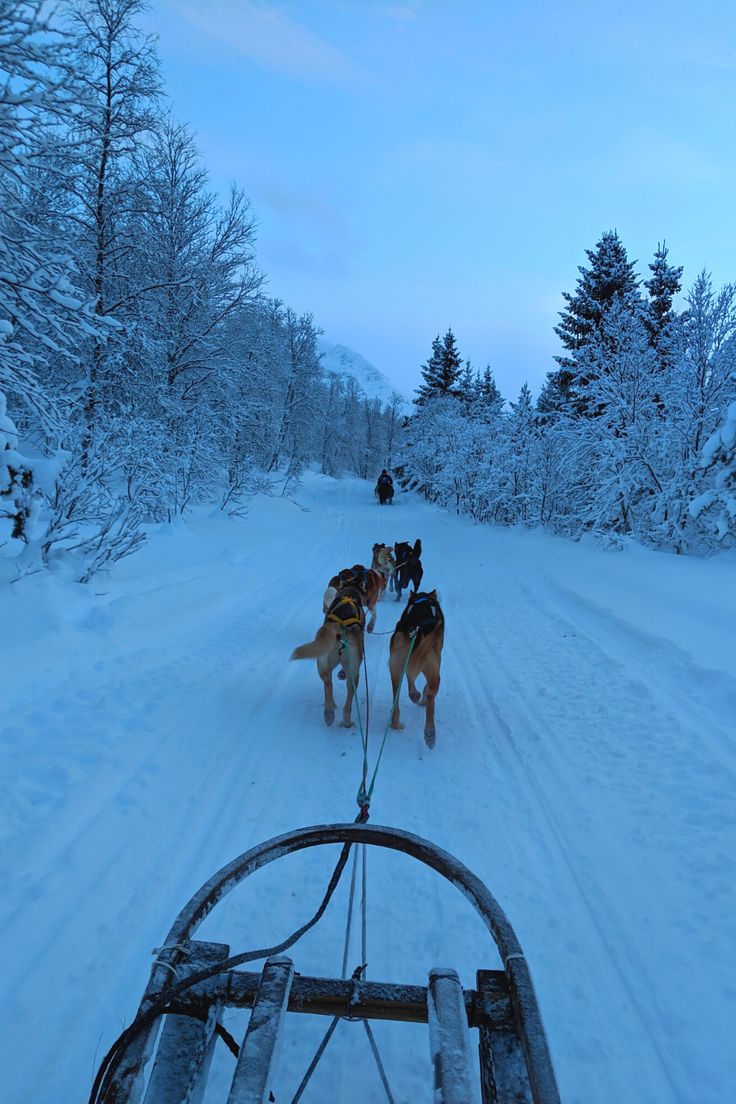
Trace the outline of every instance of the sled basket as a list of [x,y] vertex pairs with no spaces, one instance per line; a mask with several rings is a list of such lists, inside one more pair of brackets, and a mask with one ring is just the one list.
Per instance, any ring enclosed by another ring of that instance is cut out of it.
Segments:
[[195,941],[192,937],[202,920],[227,893],[254,871],[292,852],[327,844],[366,844],[405,853],[445,877],[471,902],[492,935],[505,968],[498,970],[477,970],[475,989],[464,989],[454,969],[432,969],[425,986],[361,980],[302,976],[296,973],[291,959],[283,955],[267,959],[261,972],[225,969],[179,993],[169,1013],[146,1024],[129,1045],[99,1099],[106,1104],[198,1104],[204,1096],[211,1058],[221,1021],[231,1009],[252,1008],[250,1021],[240,1048],[226,1104],[265,1104],[269,1101],[280,1036],[288,1012],[370,1021],[374,1019],[427,1023],[435,1104],[465,1104],[476,1097],[468,1030],[477,1031],[482,1104],[560,1104],[558,1091],[528,966],[510,923],[487,887],[453,856],[420,837],[392,828],[355,823],[315,826],[288,833],[253,848],[223,868],[196,893],[177,918],[155,963],[139,1008],[139,1016],[165,1000],[177,980],[227,959],[230,949],[224,944]]

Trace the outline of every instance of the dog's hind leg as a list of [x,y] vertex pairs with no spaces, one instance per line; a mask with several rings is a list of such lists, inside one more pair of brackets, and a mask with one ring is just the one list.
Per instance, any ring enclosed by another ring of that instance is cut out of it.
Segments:
[[403,646],[401,642],[397,647],[393,647],[393,638],[392,643],[389,665],[392,687],[392,699],[395,703],[391,718],[391,729],[403,729],[404,725],[400,722],[400,707],[398,690],[400,686],[408,642]]
[[435,746],[436,738],[435,715],[435,701],[440,685],[439,665],[427,671],[427,682],[422,696],[426,709],[424,736],[427,747],[431,749]]
[[357,655],[357,651],[350,643],[346,643],[343,648],[343,652],[341,656],[341,662],[347,676],[346,681],[346,699],[343,711],[343,719],[340,727],[349,728],[353,727],[351,716],[353,700],[359,681],[359,672],[360,656]]
[[407,670],[407,686],[410,699],[414,704],[424,704],[420,700],[420,694],[416,687],[416,679],[420,671],[419,665],[413,661],[414,657],[411,658]]
[[334,722],[335,712],[335,703],[333,691],[332,673],[333,667],[327,657],[320,657],[317,664],[319,674],[324,686],[324,718],[326,725],[330,726]]

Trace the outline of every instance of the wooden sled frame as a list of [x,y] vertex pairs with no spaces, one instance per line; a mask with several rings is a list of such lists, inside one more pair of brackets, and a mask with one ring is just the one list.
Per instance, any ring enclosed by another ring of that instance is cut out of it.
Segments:
[[[397,829],[357,823],[313,826],[276,837],[244,853],[213,876],[190,900],[173,924],[154,967],[140,1006],[141,1013],[165,996],[173,981],[228,957],[228,945],[196,942],[191,938],[205,917],[228,892],[256,870],[286,855],[315,846],[351,843],[382,847],[409,855],[450,881],[471,903],[496,942],[504,970],[478,970],[476,990],[464,990],[453,970],[432,970],[427,987],[296,976],[291,960],[282,955],[267,960],[262,973],[229,969],[191,987],[175,1003],[185,1014],[166,1016],[145,1096],[145,1104],[197,1103],[203,1096],[218,1022],[226,1008],[253,1008],[227,1104],[260,1104],[267,1101],[281,1027],[287,1011],[361,1019],[385,1019],[429,1023],[436,1102],[461,1104],[469,1099],[469,1063],[457,1059],[468,1054],[467,1027],[478,1028],[482,1104],[559,1104],[559,1094],[527,961],[507,917],[487,887],[457,859],[421,837]],[[144,1068],[155,1049],[160,1021],[156,1021],[132,1043],[104,1098],[112,1104],[139,1104],[144,1090]]]

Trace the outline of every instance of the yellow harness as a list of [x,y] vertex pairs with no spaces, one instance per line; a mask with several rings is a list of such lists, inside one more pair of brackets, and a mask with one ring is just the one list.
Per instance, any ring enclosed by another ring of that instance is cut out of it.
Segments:
[[355,600],[347,596],[345,596],[334,603],[335,610],[341,606],[348,605],[358,612],[354,615],[346,618],[339,617],[337,613],[332,611],[327,614],[327,619],[335,622],[339,624],[344,628],[351,625],[357,624],[362,626],[364,623],[364,616],[362,608]]

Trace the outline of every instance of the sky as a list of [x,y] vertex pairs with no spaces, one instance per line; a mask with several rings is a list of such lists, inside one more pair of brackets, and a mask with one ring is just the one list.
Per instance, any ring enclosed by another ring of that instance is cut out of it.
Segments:
[[247,191],[259,224],[258,261],[268,277],[267,291],[300,311],[311,311],[328,340],[353,347],[409,394],[417,386],[434,337],[452,327],[462,356],[481,369],[490,363],[503,394],[513,400],[525,380],[536,394],[560,349],[554,330],[564,291],[573,291],[580,266],[603,232],[614,227],[643,275],[659,242],[666,240],[672,263],[684,265],[686,285],[705,266],[719,285],[736,278],[734,200],[736,120],[736,3],[711,0],[622,0],[615,4],[518,0],[282,0],[153,0],[142,24],[157,35],[165,85],[176,117],[193,128],[214,189],[226,194],[232,181]]

